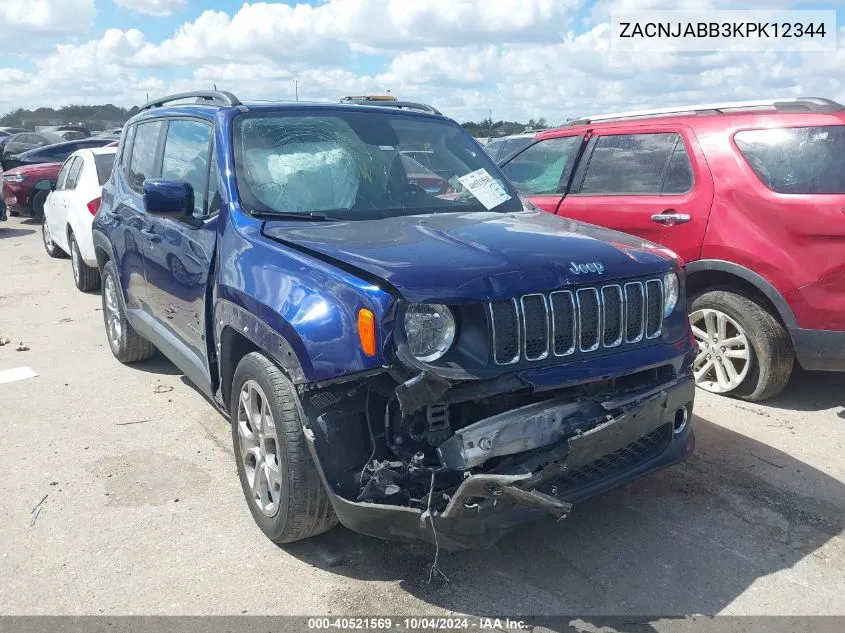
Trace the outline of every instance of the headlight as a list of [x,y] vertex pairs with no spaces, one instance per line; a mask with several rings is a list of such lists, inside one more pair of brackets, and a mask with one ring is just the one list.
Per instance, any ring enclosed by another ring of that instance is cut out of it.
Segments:
[[664,297],[664,318],[668,317],[674,310],[677,304],[679,296],[679,282],[677,274],[674,272],[665,274],[662,280]]
[[20,174],[13,174],[9,175],[3,176],[3,178],[6,182],[15,183],[20,183],[24,181],[26,177]]
[[419,361],[430,362],[439,359],[450,349],[454,341],[456,330],[454,318],[449,308],[444,305],[415,303],[410,305],[405,314],[404,323],[406,338],[409,350]]

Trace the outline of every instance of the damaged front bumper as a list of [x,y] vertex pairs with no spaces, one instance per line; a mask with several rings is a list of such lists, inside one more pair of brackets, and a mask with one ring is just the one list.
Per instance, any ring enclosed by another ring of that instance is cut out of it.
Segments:
[[[694,382],[687,374],[656,387],[611,401],[559,402],[552,400],[501,414],[463,428],[439,448],[442,463],[466,473],[442,511],[379,503],[352,501],[335,493],[318,458],[313,430],[305,428],[305,437],[339,519],[348,528],[368,535],[393,540],[423,540],[451,550],[488,547],[518,526],[548,514],[562,519],[576,502],[601,493],[653,471],[677,463],[694,451],[694,435],[689,421],[694,397]],[[469,469],[493,457],[513,455],[516,451],[529,458],[515,461],[504,457],[485,473],[471,474]],[[592,425],[577,424],[579,415],[582,421],[593,420]]]

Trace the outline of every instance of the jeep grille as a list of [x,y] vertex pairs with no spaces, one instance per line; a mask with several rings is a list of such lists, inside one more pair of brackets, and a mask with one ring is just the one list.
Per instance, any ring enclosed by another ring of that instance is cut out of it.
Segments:
[[545,294],[528,294],[516,299],[488,303],[488,309],[491,321],[493,360],[498,365],[509,365],[523,361],[540,361],[550,356],[561,357],[640,343],[660,336],[663,323],[663,287],[660,279],[560,290]]

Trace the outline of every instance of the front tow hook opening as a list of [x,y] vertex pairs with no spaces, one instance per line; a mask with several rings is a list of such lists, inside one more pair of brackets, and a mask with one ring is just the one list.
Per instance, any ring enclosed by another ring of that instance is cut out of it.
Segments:
[[683,432],[689,420],[689,412],[687,406],[682,406],[676,410],[674,417],[673,428],[675,436]]

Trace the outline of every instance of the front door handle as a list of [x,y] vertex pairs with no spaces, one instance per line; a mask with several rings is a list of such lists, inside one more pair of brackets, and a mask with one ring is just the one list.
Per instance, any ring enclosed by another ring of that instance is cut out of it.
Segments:
[[157,243],[162,241],[162,236],[152,231],[148,230],[140,230],[141,234],[143,235],[153,243]]
[[678,213],[673,209],[667,209],[662,212],[651,216],[651,220],[665,226],[673,226],[677,224],[682,224],[690,221],[691,217],[690,214]]

